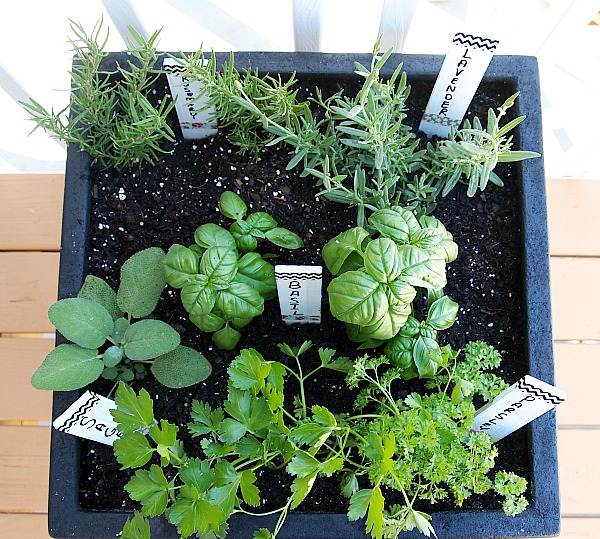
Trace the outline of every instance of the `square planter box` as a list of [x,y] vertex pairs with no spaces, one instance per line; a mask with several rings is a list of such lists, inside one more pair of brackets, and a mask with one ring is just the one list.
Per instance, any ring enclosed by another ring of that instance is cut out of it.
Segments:
[[[550,536],[558,534],[560,522],[557,468],[555,414],[550,412],[526,426],[530,453],[530,506],[515,518],[508,517],[500,510],[472,510],[432,511],[433,523],[439,538]],[[526,361],[530,375],[553,384],[553,364],[549,280],[545,183],[542,158],[516,163],[521,180],[522,246]],[[79,503],[80,439],[52,430],[49,505],[49,530],[52,537],[102,539],[117,536],[129,514],[125,512],[84,510]],[[89,156],[70,146],[67,158],[59,287],[59,298],[75,296],[86,274],[90,231],[91,187]],[[521,94],[517,102],[518,114],[527,114],[527,120],[517,130],[517,146],[542,153],[542,133],[538,70],[535,58],[520,56],[497,56],[492,60],[484,80],[507,83]],[[354,61],[369,63],[370,55],[308,53],[258,53],[235,53],[238,67],[252,66],[262,72],[281,73],[284,77],[295,71],[300,76],[319,76],[346,79],[354,76]],[[352,538],[365,537],[363,521],[349,523],[345,514],[304,513],[295,510],[289,515],[279,537],[299,539]],[[434,82],[444,59],[440,56],[418,55],[393,55],[382,73],[388,76],[399,62],[403,62],[409,81],[422,80]],[[247,538],[251,530],[274,524],[275,517],[253,517],[237,514],[230,521],[229,538]],[[82,392],[54,392],[53,419],[61,414]],[[176,538],[175,528],[162,519],[153,519],[152,538]],[[111,54],[105,60],[104,68],[113,68],[117,60],[126,58],[121,54]],[[423,537],[415,532],[401,537]]]

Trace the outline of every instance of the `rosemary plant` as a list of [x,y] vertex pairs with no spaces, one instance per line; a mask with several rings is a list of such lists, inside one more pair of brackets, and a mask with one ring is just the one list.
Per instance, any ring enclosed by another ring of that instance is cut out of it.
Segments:
[[207,56],[201,50],[185,58],[185,77],[202,83],[208,101],[205,107],[214,107],[217,112],[219,127],[226,131],[231,142],[239,147],[241,153],[248,153],[257,158],[262,148],[270,143],[275,137],[262,129],[254,114],[239,106],[237,99],[241,92],[250,97],[260,112],[277,123],[291,129],[297,116],[306,107],[306,103],[298,103],[296,97],[296,79],[294,74],[286,81],[268,75],[260,76],[257,70],[246,70],[241,72],[236,68],[233,52],[219,69],[217,58],[214,52]]
[[104,30],[102,20],[96,23],[90,33],[79,23],[70,19],[71,36],[69,41],[73,49],[74,59],[71,73],[72,87],[70,110],[68,106],[58,111],[48,109],[33,99],[21,104],[36,124],[34,130],[40,127],[61,141],[76,145],[104,167],[128,167],[144,161],[154,164],[164,150],[160,144],[175,141],[174,134],[166,120],[173,106],[166,96],[161,99],[158,108],[152,105],[146,96],[160,72],[155,69],[158,58],[156,47],[160,31],[156,31],[147,39],[130,27],[131,41],[128,45],[128,52],[132,59],[127,61],[127,66],[117,65],[116,71],[102,71],[102,62],[106,55],[105,49],[109,34],[108,29]]

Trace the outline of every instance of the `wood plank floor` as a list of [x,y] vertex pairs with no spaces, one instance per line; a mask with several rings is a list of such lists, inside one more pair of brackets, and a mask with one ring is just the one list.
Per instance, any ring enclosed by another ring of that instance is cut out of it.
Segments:
[[[61,175],[0,175],[0,366],[4,375],[0,395],[0,538],[5,539],[44,539],[48,537],[46,526],[50,409],[51,397],[49,393],[34,391],[29,384],[30,373],[53,345],[53,336],[45,312],[56,296],[63,180]],[[600,181],[566,180],[549,180],[548,196],[556,373],[556,384],[568,392],[570,399],[557,410],[562,510],[562,539],[600,539],[600,498],[594,489],[600,482],[600,391],[596,388],[600,373],[600,319],[597,306],[600,299]]]

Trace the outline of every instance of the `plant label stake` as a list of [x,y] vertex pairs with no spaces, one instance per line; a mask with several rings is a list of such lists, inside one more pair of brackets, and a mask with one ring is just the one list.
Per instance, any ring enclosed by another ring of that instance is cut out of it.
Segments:
[[78,399],[62,414],[53,422],[53,427],[59,431],[112,446],[114,441],[120,437],[117,426],[110,413],[110,409],[116,409],[115,401],[86,390],[86,392]]
[[218,132],[215,120],[215,111],[213,107],[203,109],[209,99],[204,95],[201,83],[187,79],[181,75],[185,68],[174,59],[165,58],[163,62],[163,68],[166,73],[171,93],[175,102],[175,108],[184,139],[200,139],[214,136]]
[[533,377],[527,375],[501,393],[492,401],[476,412],[474,430],[488,433],[494,442],[503,438],[552,409],[566,399],[566,392]]
[[446,55],[418,129],[430,136],[435,135],[447,138],[452,129],[458,129],[473,97],[491,60],[499,41],[476,35],[459,32],[454,35],[450,50]]
[[286,324],[301,323],[320,323],[321,317],[322,273],[322,266],[275,265],[275,274],[282,319]]

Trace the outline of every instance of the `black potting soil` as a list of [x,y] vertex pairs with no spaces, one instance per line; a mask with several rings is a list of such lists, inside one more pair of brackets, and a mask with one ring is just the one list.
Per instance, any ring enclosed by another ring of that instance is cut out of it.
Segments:
[[[248,203],[251,211],[265,210],[304,239],[305,248],[289,252],[263,243],[258,251],[276,254],[274,263],[321,264],[320,250],[326,241],[341,231],[355,225],[355,210],[316,198],[312,179],[300,178],[297,170],[284,170],[289,157],[286,148],[271,149],[262,154],[258,163],[240,156],[221,133],[212,140],[178,141],[156,166],[145,166],[134,172],[93,169],[93,191],[89,272],[117,285],[120,265],[135,252],[154,245],[167,249],[173,243],[191,244],[195,228],[206,221],[229,225],[217,210],[217,201],[223,190],[236,190]],[[468,199],[465,186],[460,186],[447,198],[440,201],[435,215],[443,221],[459,246],[459,258],[449,266],[446,293],[460,304],[459,318],[453,328],[441,335],[441,341],[459,347],[471,340],[483,339],[499,349],[504,359],[499,373],[511,384],[528,372],[525,350],[521,250],[520,178],[514,165],[501,165],[498,172],[505,182],[504,189],[490,185],[486,191]],[[203,352],[213,365],[213,373],[207,380],[191,388],[175,391],[159,385],[150,374],[143,382],[133,382],[136,389],[144,386],[155,400],[155,416],[177,423],[188,454],[201,455],[198,444],[189,437],[186,428],[192,401],[197,398],[218,406],[226,396],[227,367],[235,354],[216,350],[209,337],[188,321],[177,291],[166,289],[155,316],[173,325],[181,334],[182,342]],[[324,292],[321,325],[286,326],[281,322],[277,299],[266,304],[264,314],[244,329],[240,347],[254,347],[269,359],[285,360],[275,346],[282,341],[294,346],[311,339],[316,347],[336,348],[340,354],[355,357],[360,354],[346,337],[343,324],[332,318]],[[80,502],[85,509],[135,509],[123,488],[132,472],[120,470],[109,447],[83,441],[81,455]],[[307,403],[324,405],[334,412],[350,411],[354,394],[346,388],[342,374],[323,370],[307,383]],[[530,478],[528,443],[524,429],[499,442],[497,466]],[[346,512],[347,500],[341,497],[336,479],[319,479],[300,509],[307,512]],[[289,495],[290,477],[283,471],[267,471],[259,475],[264,509],[282,506]],[[468,112],[485,118],[488,106],[497,107],[514,91],[508,83],[482,84]],[[416,127],[431,91],[433,81],[413,81],[408,122]],[[301,79],[302,89],[318,85],[327,92],[344,88],[346,92],[355,92],[356,82]],[[469,498],[463,508],[497,509],[500,505],[498,497],[490,494]],[[106,395],[112,383],[99,380],[92,389]],[[308,352],[302,359],[308,369],[317,364],[316,354]],[[423,505],[423,510],[451,510],[451,504]],[[155,96],[166,92],[163,79],[156,83]],[[416,388],[408,383],[398,389],[400,395]],[[288,403],[297,387],[289,381]],[[325,269],[323,288],[331,281]]]

